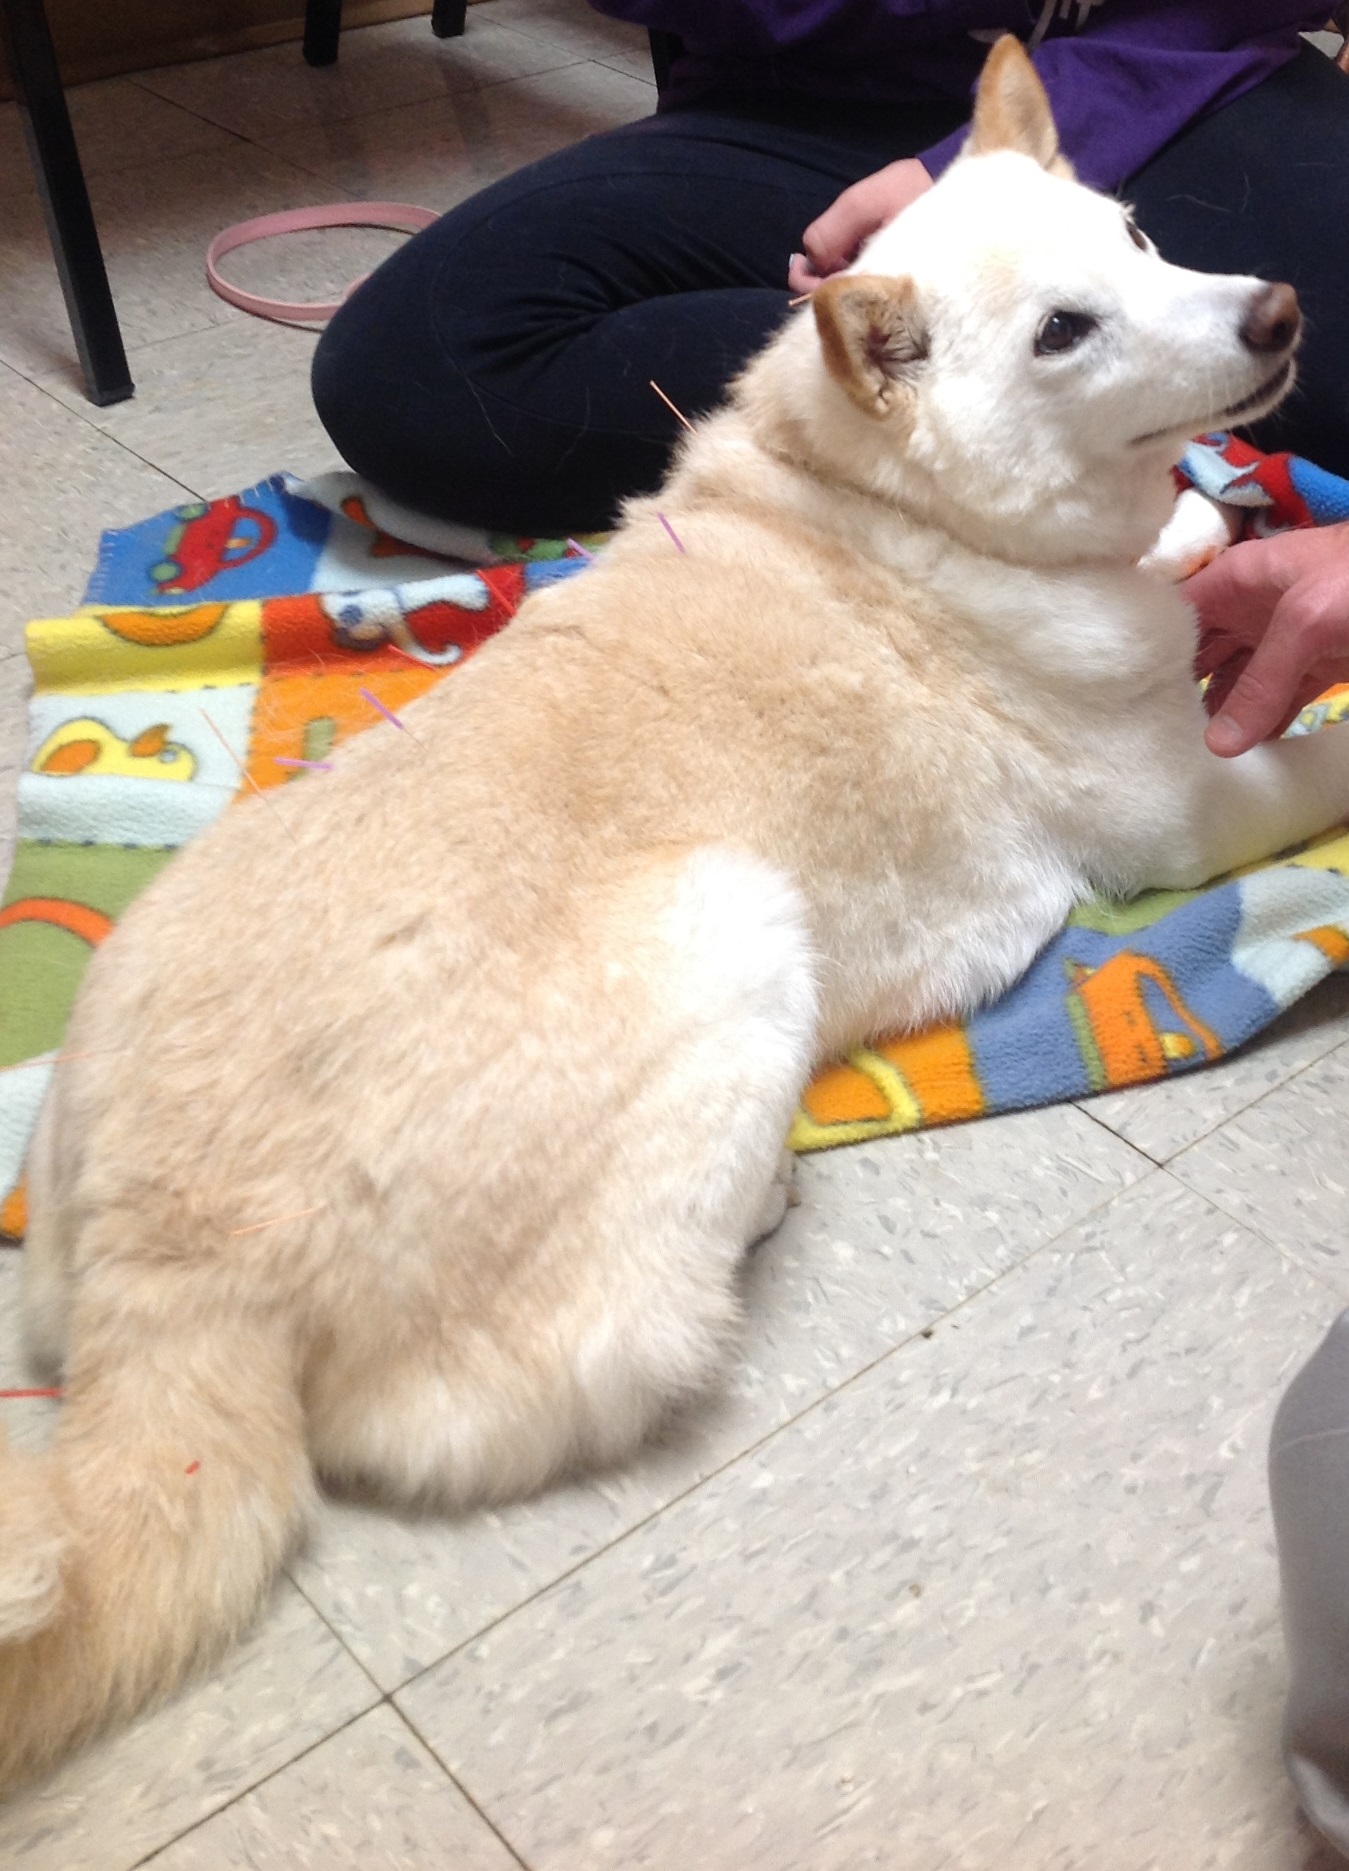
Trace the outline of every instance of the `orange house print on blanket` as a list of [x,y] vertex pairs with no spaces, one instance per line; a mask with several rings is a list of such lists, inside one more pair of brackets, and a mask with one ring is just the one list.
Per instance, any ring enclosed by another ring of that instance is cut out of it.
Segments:
[[823,1068],[806,1090],[788,1141],[793,1149],[808,1150],[981,1116],[986,1105],[967,1029],[950,1023],[917,1034],[894,1037]]
[[[1222,1055],[1223,1047],[1217,1035],[1187,1007],[1167,969],[1154,958],[1125,949],[1095,968],[1069,959],[1064,965],[1070,984],[1065,1004],[1092,1088],[1098,1091],[1164,1077],[1170,1063],[1194,1058],[1198,1053],[1210,1061]],[[1174,1024],[1159,1026],[1154,1019],[1146,990],[1151,986],[1173,1016]]]

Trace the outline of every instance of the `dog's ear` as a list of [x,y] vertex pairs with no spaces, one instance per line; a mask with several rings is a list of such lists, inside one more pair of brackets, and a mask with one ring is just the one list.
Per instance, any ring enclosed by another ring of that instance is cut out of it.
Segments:
[[827,280],[814,290],[811,301],[826,367],[856,405],[868,415],[882,420],[911,396],[914,368],[927,356],[927,343],[916,303],[916,290],[911,279],[845,274]]
[[1047,170],[1073,180],[1074,170],[1062,154],[1048,96],[1028,54],[1016,36],[1008,33],[996,42],[987,56],[978,85],[970,134],[964,152],[975,156],[1008,149],[1029,156]]

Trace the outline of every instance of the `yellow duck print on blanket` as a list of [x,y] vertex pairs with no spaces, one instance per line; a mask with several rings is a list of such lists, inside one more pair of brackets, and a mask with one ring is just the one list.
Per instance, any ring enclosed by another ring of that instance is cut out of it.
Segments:
[[31,764],[31,771],[49,776],[110,775],[179,781],[190,781],[197,767],[191,751],[168,738],[168,724],[155,724],[127,741],[94,717],[82,717],[61,724],[40,747]]

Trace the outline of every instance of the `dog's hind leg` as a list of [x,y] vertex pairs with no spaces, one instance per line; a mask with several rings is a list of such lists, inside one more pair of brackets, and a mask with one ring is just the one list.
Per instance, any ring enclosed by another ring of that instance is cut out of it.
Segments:
[[[642,980],[640,1031],[630,1017],[623,1029],[623,1058],[586,1061],[593,1080],[610,1068],[620,1085],[578,1146],[592,1167],[571,1182],[543,1233],[488,1307],[405,1330],[397,1355],[355,1368],[328,1361],[309,1397],[312,1454],[326,1476],[404,1499],[449,1506],[522,1494],[569,1470],[612,1463],[630,1452],[673,1407],[705,1388],[717,1373],[739,1322],[737,1274],[745,1249],[781,1212],[782,1143],[813,1059],[817,1024],[815,970],[800,897],[785,879],[749,858],[704,851],[666,878],[654,918],[651,889],[644,891],[645,926],[627,931],[621,952]],[[557,1115],[575,1129],[592,1108],[579,1095]],[[463,1243],[446,1243],[447,1262]]]

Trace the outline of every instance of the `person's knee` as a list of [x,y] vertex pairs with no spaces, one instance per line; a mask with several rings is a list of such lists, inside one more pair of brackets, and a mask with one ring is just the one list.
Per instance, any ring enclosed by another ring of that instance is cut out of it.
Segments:
[[340,308],[334,319],[320,336],[311,363],[311,395],[320,420],[334,444],[345,459],[350,459],[349,444],[360,437],[364,414],[362,388],[365,377],[359,356],[359,345],[354,349],[346,343],[338,322],[343,316]]
[[311,386],[314,405],[325,430],[348,465],[387,494],[423,511],[476,524],[500,525],[489,495],[494,444],[490,427],[463,376],[450,334],[436,327],[427,291],[412,269],[402,268],[390,278],[378,272],[339,310],[320,339],[312,363]]
[[[551,536],[612,526],[623,496],[655,486],[666,464],[669,443],[657,433],[642,434],[613,385],[596,387],[589,374],[596,366],[587,342],[604,312],[559,305],[554,320],[540,323],[538,293],[481,291],[468,310],[447,300],[434,255],[419,267],[411,243],[374,275],[334,317],[315,350],[311,390],[318,416],[347,465],[390,497],[425,513],[496,531]],[[642,417],[658,407],[643,383],[634,400]]]

